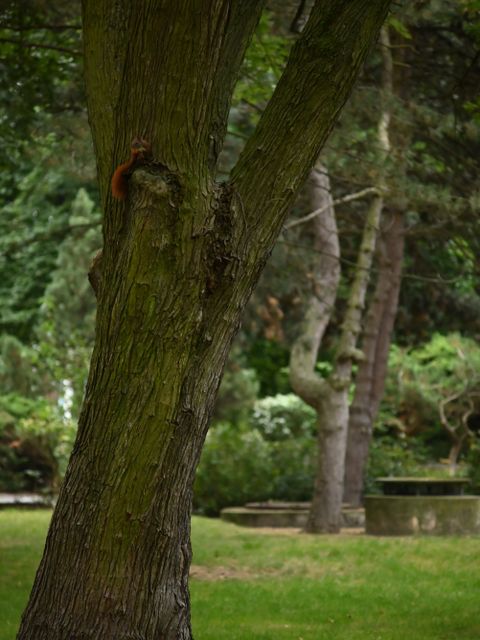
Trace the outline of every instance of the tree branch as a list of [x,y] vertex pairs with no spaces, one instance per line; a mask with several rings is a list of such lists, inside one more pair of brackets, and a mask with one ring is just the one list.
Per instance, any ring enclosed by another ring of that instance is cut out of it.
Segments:
[[[444,285],[463,281],[466,275],[470,275],[470,272],[467,271],[453,278],[443,278],[439,276],[423,276],[406,272],[402,274],[402,279],[409,279],[424,282],[436,283]],[[288,241],[281,238],[278,242],[285,245],[295,247],[307,251],[326,255],[335,258],[333,255],[318,249],[296,242]],[[341,264],[358,268],[357,262],[343,257],[339,257],[338,260]],[[378,268],[372,266],[371,271],[374,272],[379,272]]]
[[101,220],[96,222],[74,225],[68,225],[56,228],[50,229],[46,231],[35,234],[18,242],[11,243],[6,249],[6,250],[0,253],[0,257],[9,257],[14,255],[29,245],[37,242],[59,238],[63,240],[69,233],[75,230],[80,229],[88,230],[97,227],[101,225]]
[[307,18],[305,10],[306,0],[300,0],[294,17],[290,26],[290,31],[297,34],[301,33]]
[[[387,13],[390,0],[317,0],[305,28],[292,49],[284,72],[262,116],[255,132],[248,142],[232,172],[232,184],[239,193],[244,204],[247,222],[256,237],[250,238],[253,246],[258,242],[270,244],[272,235],[277,233],[297,192],[317,157],[350,91],[358,71]],[[258,220],[258,210],[262,211],[262,219]]]
[[27,48],[33,48],[51,50],[57,51],[71,55],[75,57],[81,57],[83,54],[79,51],[73,50],[63,47],[52,45],[47,45],[45,44],[28,42],[15,39],[5,38],[0,38],[0,42],[13,44],[17,46]]
[[[357,349],[357,343],[361,328],[366,295],[372,269],[373,258],[376,245],[377,236],[384,204],[382,195],[386,190],[386,183],[384,171],[380,170],[377,180],[378,189],[376,194],[372,200],[364,227],[357,265],[350,291],[340,337],[339,344],[335,358],[335,373],[340,373],[341,377],[351,379],[351,364],[363,358],[363,353]],[[382,160],[386,162],[390,149],[390,132],[391,110],[389,106],[389,101],[392,94],[393,80],[393,66],[389,40],[388,27],[383,26],[380,33],[381,48],[383,61],[382,70],[382,105],[377,129],[378,143],[382,151]]]
[[5,24],[1,26],[4,29],[16,31],[23,31],[46,30],[54,31],[73,30],[81,30],[81,24],[63,25],[41,24],[24,26],[22,25]]
[[[339,204],[350,202],[364,197],[368,195],[374,194],[378,195],[379,191],[377,187],[369,187],[358,192],[333,200],[332,204],[335,206]],[[288,230],[297,226],[305,223],[322,214],[331,205],[325,205],[302,217],[284,225],[284,231]]]

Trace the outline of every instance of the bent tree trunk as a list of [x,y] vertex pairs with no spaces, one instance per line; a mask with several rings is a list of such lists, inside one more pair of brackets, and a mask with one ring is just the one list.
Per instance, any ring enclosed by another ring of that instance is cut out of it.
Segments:
[[[310,190],[310,205],[313,210],[323,212],[312,219],[314,238],[314,248],[318,253],[312,277],[312,292],[307,304],[300,335],[292,346],[290,361],[290,381],[295,392],[317,412],[318,458],[317,466],[323,470],[322,474],[316,474],[315,499],[329,501],[329,486],[324,484],[324,476],[335,482],[335,466],[337,459],[335,433],[328,433],[323,429],[331,412],[340,417],[342,402],[332,394],[328,394],[327,381],[318,376],[315,370],[318,351],[334,307],[340,278],[340,250],[337,225],[327,169],[318,161],[307,184]],[[326,506],[327,517],[332,510]],[[327,448],[331,455],[325,455]],[[306,530],[311,530],[309,522]],[[344,416],[344,422],[349,418]]]
[[365,357],[359,364],[355,382],[355,393],[350,409],[347,448],[345,464],[344,501],[354,506],[361,506],[364,478],[373,427],[384,391],[390,344],[398,305],[404,249],[405,225],[405,217],[403,212],[397,212],[388,216],[380,246],[377,281],[367,315],[363,337],[362,348]]
[[[104,214],[104,253],[93,269],[98,301],[96,340],[75,446],[50,527],[44,553],[18,636],[19,640],[128,639],[167,640],[191,638],[188,580],[190,560],[190,516],[193,479],[223,366],[242,311],[295,196],[347,96],[360,65],[386,14],[388,0],[322,1],[315,6],[272,99],[227,184],[215,184],[216,163],[225,131],[234,80],[263,3],[255,0],[200,0],[195,3],[166,0],[155,3],[97,0],[83,0],[85,67],[88,101]],[[156,162],[132,174],[127,202],[113,202],[109,193],[109,180],[115,166],[124,161],[130,140],[137,134],[150,140]]]
[[313,273],[313,290],[307,306],[300,336],[293,344],[290,361],[290,378],[293,389],[306,402],[315,409],[317,414],[318,444],[317,470],[313,497],[306,530],[313,533],[338,532],[340,528],[345,453],[348,424],[348,394],[351,378],[352,365],[357,355],[356,342],[360,330],[363,307],[382,204],[381,196],[377,195],[373,199],[365,225],[357,266],[332,372],[326,379],[322,379],[315,370],[318,351],[335,303],[340,276],[340,249],[335,215],[328,176],[325,170],[319,162],[310,176],[312,209],[323,212],[312,219],[315,236],[315,248],[319,253]]
[[[330,310],[325,318],[313,297],[309,303],[302,334],[294,346],[290,363],[292,388],[308,403],[316,409],[318,422],[318,458],[313,497],[306,528],[310,533],[339,532],[341,525],[341,513],[344,485],[345,460],[349,422],[349,389],[352,379],[353,363],[363,360],[364,354],[357,349],[357,342],[361,330],[366,295],[383,205],[385,182],[382,167],[377,178],[377,187],[366,217],[353,283],[351,287],[331,374],[324,380],[315,373],[315,363],[320,342],[318,328],[322,326],[322,334],[330,316]],[[383,59],[382,96],[383,103],[378,125],[378,145],[381,152],[381,160],[387,161],[390,148],[388,133],[391,115],[386,98],[391,93],[392,75],[392,61],[389,49],[388,31],[385,26],[381,32],[382,55]],[[320,290],[324,276],[319,271],[317,286]],[[331,248],[327,245],[322,249],[331,253]]]

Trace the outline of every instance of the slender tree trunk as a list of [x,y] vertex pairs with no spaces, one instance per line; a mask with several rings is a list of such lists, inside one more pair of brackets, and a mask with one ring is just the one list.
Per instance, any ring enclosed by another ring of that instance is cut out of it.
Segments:
[[350,411],[345,469],[344,501],[353,506],[360,506],[362,499],[363,483],[373,426],[383,394],[388,363],[388,356],[399,297],[404,248],[405,223],[404,213],[397,212],[388,217],[380,244],[377,281],[369,307],[363,337],[362,349],[364,358],[359,364],[355,382],[355,392]]
[[[356,377],[354,398],[351,406],[345,468],[344,501],[354,506],[361,506],[365,474],[373,428],[383,394],[388,365],[388,357],[400,292],[405,239],[405,199],[400,197],[397,202],[390,206],[391,211],[386,218],[380,242],[377,283],[369,307],[363,335],[362,348],[365,358],[360,362]],[[390,117],[391,104],[396,96],[407,98],[408,77],[407,48],[397,50],[396,57],[399,64],[395,72],[388,31],[385,26],[381,36],[383,59],[383,92],[386,96],[388,120],[383,131],[383,145],[387,148],[394,147],[396,173],[388,177],[388,182],[403,178],[406,168],[406,152],[410,138],[409,128],[397,120],[392,123]],[[382,135],[379,140],[382,145]]]
[[[447,433],[451,441],[450,451],[448,456],[449,466],[449,475],[454,476],[456,472],[459,457],[465,444],[472,435],[468,425],[468,420],[474,410],[474,404],[471,396],[478,395],[473,392],[468,383],[465,388],[454,394],[441,400],[438,407],[440,422]],[[452,402],[462,401],[466,403],[467,407],[462,413],[461,417],[456,417],[453,422],[447,415],[446,406]]]
[[465,435],[464,437],[459,437],[458,440],[451,445],[448,458],[449,462],[449,475],[453,477],[455,474],[458,462],[459,457],[466,439]]
[[[105,216],[103,256],[93,266],[98,306],[95,346],[75,446],[51,524],[44,553],[18,636],[18,640],[187,640],[191,638],[188,580],[190,560],[190,515],[193,480],[225,360],[242,311],[295,196],[329,132],[388,7],[388,1],[319,2],[293,51],[279,86],[227,184],[214,183],[216,164],[226,126],[231,93],[247,42],[255,27],[263,2],[252,0],[217,0],[144,2],[83,0],[87,95]],[[156,162],[132,174],[127,202],[113,202],[108,189],[113,168],[124,160],[130,138],[140,134],[151,141]]]
[[335,533],[340,530],[344,472],[349,413],[348,393],[352,377],[352,365],[360,358],[361,354],[356,347],[358,336],[360,332],[366,293],[368,284],[382,206],[382,196],[374,196],[366,221],[353,284],[351,290],[341,334],[332,372],[326,380],[322,381],[317,400],[318,426],[318,463],[313,497],[306,530],[313,533]]

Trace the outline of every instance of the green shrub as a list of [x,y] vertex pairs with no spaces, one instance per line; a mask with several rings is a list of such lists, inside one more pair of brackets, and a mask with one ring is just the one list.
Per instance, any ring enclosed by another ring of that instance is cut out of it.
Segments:
[[42,399],[35,400],[14,394],[0,396],[0,490],[9,491],[32,490],[56,490],[65,471],[75,435],[75,426],[61,417],[57,407]]
[[50,451],[56,462],[57,468],[57,476],[54,480],[57,485],[60,480],[64,476],[76,435],[76,425],[73,421],[62,416],[58,407],[51,404],[45,401],[41,401],[30,415],[19,422],[18,429],[20,437],[24,439],[33,438],[39,439],[45,444],[45,448]]
[[278,441],[296,438],[310,438],[315,436],[316,430],[316,412],[295,394],[277,394],[276,396],[263,398],[255,403],[254,410],[250,421],[252,426],[261,433],[266,440]]
[[288,348],[284,345],[276,341],[264,339],[257,339],[252,345],[246,356],[247,366],[255,370],[260,386],[260,394],[262,397],[267,396],[272,396],[277,393],[288,393],[291,389],[289,381],[288,367],[290,354]]
[[365,493],[376,493],[380,491],[375,479],[380,477],[425,476],[425,465],[428,459],[428,453],[421,443],[413,441],[409,441],[405,438],[392,436],[377,428],[370,447],[369,457],[365,481]]
[[314,482],[317,440],[310,436],[303,438],[284,440],[270,443],[271,456],[274,473],[273,485],[271,495],[272,499],[291,501],[307,501],[311,500]]
[[209,429],[195,481],[194,508],[207,515],[217,515],[222,507],[243,505],[247,501],[268,499],[272,493],[274,473],[268,444],[257,431],[242,429],[228,423],[220,423]]
[[258,395],[259,389],[259,385],[255,370],[244,368],[233,362],[226,369],[220,386],[215,408],[213,419],[220,422],[242,423],[247,421]]
[[241,506],[250,501],[263,501],[269,499],[301,501],[310,499],[312,493],[316,447],[315,437],[307,435],[274,440],[266,438],[260,429],[226,423],[218,423],[211,428],[207,437],[198,469],[195,483],[194,500],[195,509],[207,515],[217,515],[222,508],[229,506]]
[[430,341],[416,348],[406,349],[393,346],[390,352],[388,377],[384,396],[372,443],[369,477],[381,475],[413,475],[421,472],[421,466],[438,463],[448,458],[452,442],[450,435],[442,424],[442,417],[459,436],[465,436],[465,451],[472,436],[465,431],[480,417],[480,348],[477,343],[456,333],[447,335],[434,334]]
[[468,476],[471,481],[471,485],[470,489],[476,494],[480,494],[480,439],[478,436],[473,439],[467,456],[468,472]]

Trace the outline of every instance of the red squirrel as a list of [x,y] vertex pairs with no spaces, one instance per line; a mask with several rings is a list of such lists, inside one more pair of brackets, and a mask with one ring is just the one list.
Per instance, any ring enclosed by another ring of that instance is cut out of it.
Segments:
[[151,145],[146,140],[136,137],[131,141],[131,155],[129,161],[118,166],[113,174],[111,182],[111,188],[113,197],[120,200],[126,200],[128,193],[128,178],[135,166],[142,162],[148,161],[151,156]]

